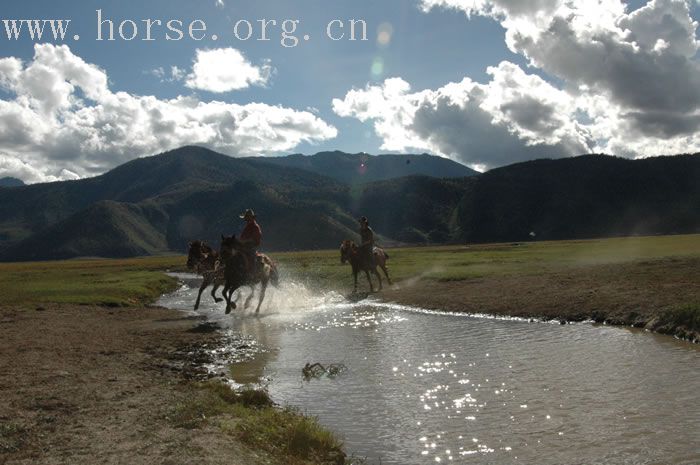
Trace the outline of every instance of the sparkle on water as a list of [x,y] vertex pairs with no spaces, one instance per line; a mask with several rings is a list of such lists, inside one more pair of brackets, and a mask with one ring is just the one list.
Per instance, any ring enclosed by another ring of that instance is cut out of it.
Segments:
[[[279,403],[298,406],[344,437],[347,450],[381,464],[419,464],[440,462],[486,464],[535,463],[539,465],[617,463],[687,465],[700,463],[700,400],[699,351],[697,346],[637,331],[586,324],[550,325],[518,319],[442,313],[376,301],[349,303],[338,293],[318,294],[297,283],[285,283],[280,290],[271,291],[260,315],[236,309],[230,317],[205,294],[199,312],[240,337],[258,341],[248,346],[264,348],[253,367],[259,379],[266,379],[271,396]],[[300,369],[308,362],[341,363],[348,369],[337,377],[303,381]],[[180,290],[161,299],[160,305],[188,310],[194,301],[196,281],[189,280]]]

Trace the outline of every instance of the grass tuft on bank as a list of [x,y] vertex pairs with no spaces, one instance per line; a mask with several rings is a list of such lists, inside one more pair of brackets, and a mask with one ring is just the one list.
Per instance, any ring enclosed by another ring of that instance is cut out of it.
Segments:
[[[682,332],[681,336],[685,336],[686,333],[700,333],[700,303],[693,303],[691,304],[679,305],[668,310],[662,314],[657,324],[657,328],[662,328],[662,332],[672,332],[672,330],[678,333]],[[690,334],[686,335],[690,337]]]
[[176,405],[169,417],[173,425],[177,427],[191,429],[200,428],[206,425],[213,425],[233,436],[252,448],[264,450],[285,463],[302,465],[307,463],[322,464],[346,464],[346,457],[342,449],[342,443],[332,433],[320,426],[315,418],[308,417],[291,408],[282,408],[275,406],[265,391],[246,388],[241,391],[235,391],[220,381],[209,381],[193,385],[189,400]]

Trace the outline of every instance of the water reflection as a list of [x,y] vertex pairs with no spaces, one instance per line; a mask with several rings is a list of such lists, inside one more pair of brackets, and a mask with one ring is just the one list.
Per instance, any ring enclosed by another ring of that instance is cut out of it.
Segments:
[[[338,295],[315,296],[298,287],[286,292],[273,292],[271,302],[260,318],[245,313],[224,319],[221,309],[210,306],[201,311],[269,349],[248,368],[251,375],[268,379],[270,394],[279,402],[298,406],[343,435],[349,450],[382,464],[418,464],[442,462],[486,464],[532,463],[543,464],[598,464],[609,463],[660,464],[700,464],[700,376],[700,352],[697,346],[638,332],[588,325],[550,325],[514,319],[498,319],[442,314],[379,303],[367,305],[348,304]],[[303,382],[300,369],[308,362],[341,363],[348,369],[337,377]],[[186,295],[164,301],[166,305],[176,307],[186,300]]]

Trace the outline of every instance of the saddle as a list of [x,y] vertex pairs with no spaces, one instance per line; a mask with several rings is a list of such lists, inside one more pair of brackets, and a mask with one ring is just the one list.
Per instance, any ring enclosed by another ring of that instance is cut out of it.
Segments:
[[257,273],[261,270],[264,265],[266,260],[266,256],[257,251],[256,250],[255,256],[255,260],[252,269],[248,268],[247,267],[245,272],[247,280],[254,280]]

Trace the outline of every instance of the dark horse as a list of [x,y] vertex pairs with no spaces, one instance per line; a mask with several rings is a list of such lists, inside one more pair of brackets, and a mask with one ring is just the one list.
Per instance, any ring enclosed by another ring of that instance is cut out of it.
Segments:
[[342,242],[340,249],[341,259],[341,263],[350,262],[354,278],[354,292],[357,293],[357,276],[360,271],[364,271],[368,280],[370,288],[370,292],[374,292],[372,281],[370,277],[370,271],[375,274],[379,282],[379,290],[382,290],[382,280],[380,275],[377,270],[377,266],[381,267],[386,277],[389,284],[392,284],[386,266],[386,262],[389,257],[381,248],[375,247],[373,252],[374,256],[374,263],[370,262],[367,257],[360,253],[359,247],[352,240],[346,240]]
[[226,308],[226,314],[230,313],[232,308],[236,308],[236,303],[230,301],[235,290],[245,285],[251,286],[253,292],[245,301],[244,308],[247,307],[254,294],[256,284],[261,283],[261,290],[256,312],[258,313],[263,302],[268,284],[271,283],[277,287],[279,283],[279,274],[275,263],[266,255],[258,254],[255,274],[249,275],[247,268],[247,260],[242,245],[235,236],[226,237],[222,235],[222,240],[220,250],[220,257],[224,264],[224,279],[225,285],[222,293],[227,303]]
[[221,302],[223,299],[216,297],[216,291],[224,282],[224,271],[219,259],[219,253],[202,241],[197,240],[189,243],[187,264],[187,268],[204,277],[200,288],[194,308],[196,311],[199,307],[202,293],[209,285],[214,284],[211,294],[214,299],[217,303]]

